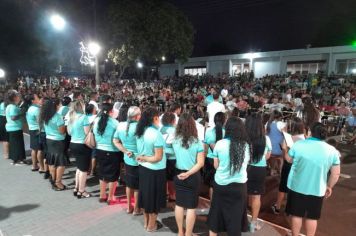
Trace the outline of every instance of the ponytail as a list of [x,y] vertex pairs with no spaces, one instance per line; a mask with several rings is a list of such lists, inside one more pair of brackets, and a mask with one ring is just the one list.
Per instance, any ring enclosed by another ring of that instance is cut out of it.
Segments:
[[226,118],[225,113],[221,112],[219,112],[215,114],[214,119],[215,126],[216,142],[222,139],[223,137],[223,128],[225,121]]
[[104,134],[109,118],[109,111],[110,113],[113,109],[113,105],[109,103],[103,103],[102,106],[102,111],[100,115],[100,120],[99,118],[98,124],[97,131],[100,136],[102,136]]

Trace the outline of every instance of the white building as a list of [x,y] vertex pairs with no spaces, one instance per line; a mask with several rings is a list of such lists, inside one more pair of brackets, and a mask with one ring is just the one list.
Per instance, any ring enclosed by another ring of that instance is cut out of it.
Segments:
[[166,76],[190,74],[193,75],[208,73],[214,75],[225,73],[231,75],[243,72],[248,72],[253,70],[256,78],[262,77],[267,74],[306,73],[316,73],[319,71],[323,71],[330,75],[333,72],[337,74],[356,74],[356,47],[352,46],[337,46],[333,47],[327,47],[315,48],[299,49],[280,51],[260,52],[226,55],[202,57],[189,58],[187,62],[183,64],[178,63],[172,64],[161,64],[160,71],[161,76]]

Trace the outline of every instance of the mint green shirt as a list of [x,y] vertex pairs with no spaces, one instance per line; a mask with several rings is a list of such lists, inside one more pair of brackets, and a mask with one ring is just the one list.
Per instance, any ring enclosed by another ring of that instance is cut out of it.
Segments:
[[203,142],[196,140],[190,144],[188,149],[182,146],[182,142],[181,138],[177,138],[173,143],[173,149],[176,155],[176,168],[180,170],[190,170],[197,162],[197,157],[198,153],[204,152]]
[[163,126],[160,130],[160,131],[162,134],[165,141],[165,153],[168,160],[175,160],[176,158],[175,153],[173,149],[172,145],[175,135],[175,130],[176,130],[174,126]]
[[89,126],[89,120],[87,116],[83,114],[77,113],[76,115],[75,113],[75,118],[73,122],[68,126],[67,127],[70,133],[71,137],[71,143],[84,144],[84,143],[86,136],[84,128]]
[[65,117],[69,111],[69,107],[67,106],[61,106],[58,111],[59,114],[63,117]]
[[52,118],[51,118],[47,124],[44,124],[45,134],[46,132],[46,138],[52,140],[61,141],[65,139],[65,134],[60,133],[58,129],[60,128],[58,127],[64,126],[64,121],[61,115],[57,113],[56,112]]
[[219,159],[219,165],[216,171],[215,178],[215,182],[220,185],[227,185],[231,183],[247,183],[247,166],[249,162],[250,158],[250,149],[248,144],[245,145],[245,155],[243,163],[241,167],[240,171],[237,171],[231,175],[230,172],[231,169],[230,164],[230,156],[229,152],[230,148],[230,139],[222,139],[216,143],[213,153],[213,157]]
[[272,151],[272,145],[269,137],[268,136],[264,136],[266,137],[266,144],[264,152],[262,157],[260,161],[256,163],[250,163],[251,166],[262,167],[267,167],[266,155],[267,153]]
[[11,117],[18,116],[21,114],[20,108],[17,106],[13,104],[8,104],[5,110],[7,123],[6,124],[6,131],[8,131],[9,132],[22,130],[22,119],[20,118],[16,120],[12,120]]
[[[208,147],[207,158],[214,158],[213,155],[213,151],[211,145],[216,143],[216,134],[215,127],[213,128],[208,128],[206,131],[204,141],[205,144],[209,146]],[[222,139],[225,135],[225,130],[224,128],[222,134]]]
[[120,141],[125,148],[126,149],[131,152],[132,152],[132,156],[130,157],[125,154],[127,153],[124,153],[124,160],[125,164],[132,166],[138,166],[138,162],[136,161],[137,153],[137,146],[135,132],[136,132],[137,122],[135,121],[131,121],[129,127],[127,131],[128,122],[120,122],[116,131],[114,135],[114,139],[120,140]]
[[39,121],[38,123],[40,112],[40,107],[37,105],[31,105],[28,110],[26,114],[26,119],[28,124],[29,130],[34,131],[39,130]]
[[[163,148],[163,150],[165,146],[165,142],[163,137],[158,128],[157,128],[153,126],[146,128],[143,135],[139,138],[137,138],[137,144],[138,156],[154,156],[155,152],[155,148]],[[151,170],[158,170],[165,169],[166,167],[166,156],[164,150],[162,160],[156,163],[153,163],[145,162],[139,164]]]
[[99,122],[101,118],[99,118],[95,119],[93,129],[96,142],[96,148],[100,150],[112,152],[119,152],[119,151],[116,147],[113,142],[114,135],[116,130],[119,123],[118,121],[110,117],[109,118],[107,122],[107,125],[103,134],[101,135],[97,132],[98,126],[98,122]]
[[291,190],[305,195],[309,195],[321,197],[325,195],[327,184],[328,173],[332,166],[340,165],[340,153],[332,146],[321,140],[312,137],[304,140],[297,141],[291,148],[288,153],[293,160],[292,166],[289,174],[287,187]]
[[0,105],[0,116],[6,116],[5,111],[5,104],[3,101]]

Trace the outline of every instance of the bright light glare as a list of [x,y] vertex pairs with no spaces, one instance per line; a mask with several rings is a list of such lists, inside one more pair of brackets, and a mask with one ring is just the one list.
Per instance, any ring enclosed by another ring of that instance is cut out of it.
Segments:
[[90,66],[93,66],[91,67],[95,66],[95,62],[93,61],[91,61],[90,64]]
[[101,49],[100,45],[99,44],[95,42],[92,42],[88,44],[88,48],[90,53],[94,56],[96,56],[99,52]]
[[137,62],[137,67],[141,69],[142,67],[143,69],[143,63],[139,62]]
[[5,76],[5,71],[2,69],[0,69],[0,78],[4,78]]
[[66,23],[64,19],[64,18],[59,15],[55,14],[57,15],[52,15],[50,19],[51,25],[52,23],[53,28],[59,31],[63,30],[65,27]]
[[165,61],[166,60],[165,56],[162,56],[162,61]]
[[352,72],[351,70],[352,74],[356,74],[356,68],[354,68],[353,70],[352,68]]
[[232,69],[234,70],[232,71],[236,71],[237,69],[237,65],[233,65]]
[[256,57],[255,53],[247,53],[246,57],[247,55],[247,59],[248,58],[251,60],[255,58]]

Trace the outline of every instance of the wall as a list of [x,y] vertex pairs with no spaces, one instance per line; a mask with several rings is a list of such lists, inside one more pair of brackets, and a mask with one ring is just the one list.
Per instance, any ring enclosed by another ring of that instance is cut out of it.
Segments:
[[160,76],[163,77],[167,76],[171,76],[175,75],[175,70],[178,70],[178,65],[176,64],[162,64],[159,69],[160,73]]
[[267,74],[279,74],[280,72],[280,62],[278,61],[255,61],[254,64],[254,74],[256,78],[260,78],[266,75]]
[[220,73],[229,73],[230,71],[230,62],[229,60],[225,60],[223,61],[211,61],[209,62],[208,73],[212,75],[216,75]]

